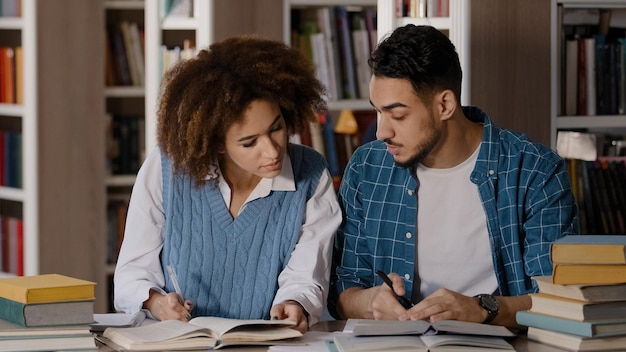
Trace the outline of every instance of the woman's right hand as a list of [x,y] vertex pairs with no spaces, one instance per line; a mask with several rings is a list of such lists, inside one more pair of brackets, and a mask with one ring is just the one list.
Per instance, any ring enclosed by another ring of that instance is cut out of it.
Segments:
[[144,308],[148,309],[154,318],[161,320],[179,320],[187,322],[191,319],[191,311],[193,307],[193,303],[188,300],[182,301],[182,298],[176,293],[172,292],[165,295],[155,291],[150,291],[150,297],[144,303]]

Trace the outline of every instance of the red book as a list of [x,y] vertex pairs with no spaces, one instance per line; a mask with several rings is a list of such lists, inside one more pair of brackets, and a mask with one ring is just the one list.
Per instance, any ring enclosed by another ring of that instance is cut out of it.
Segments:
[[2,102],[5,103],[11,104],[15,103],[15,56],[14,49],[9,47],[5,47],[2,51],[2,56],[0,59],[3,61],[2,66],[2,79],[3,93]]
[[17,233],[16,243],[17,247],[16,260],[16,275],[20,276],[24,276],[24,257],[23,235],[24,237],[23,230],[23,219],[16,219]]

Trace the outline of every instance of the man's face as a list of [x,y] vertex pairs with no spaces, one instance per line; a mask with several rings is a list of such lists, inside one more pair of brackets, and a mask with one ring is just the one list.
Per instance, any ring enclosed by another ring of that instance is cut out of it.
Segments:
[[370,84],[370,101],[378,113],[377,139],[384,141],[388,152],[393,155],[395,162],[402,167],[412,167],[426,158],[437,145],[441,137],[440,121],[435,118],[432,107],[425,105],[415,93],[409,80],[405,79],[372,76]]

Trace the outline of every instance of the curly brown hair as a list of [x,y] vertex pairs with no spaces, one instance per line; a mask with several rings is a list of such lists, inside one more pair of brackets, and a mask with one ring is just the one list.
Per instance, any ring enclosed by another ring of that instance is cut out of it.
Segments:
[[216,181],[218,176],[218,156],[224,145],[226,132],[232,124],[242,120],[244,111],[251,102],[259,99],[277,102],[280,107],[289,136],[301,131],[309,121],[314,121],[317,113],[326,111],[325,87],[316,79],[313,66],[300,52],[281,42],[268,39],[255,35],[244,35],[226,39],[209,46],[208,50],[201,50],[196,57],[179,63],[166,73],[162,82],[162,95],[159,103],[158,114],[157,139],[162,152],[171,160],[175,171],[186,173],[194,179],[197,186],[203,185],[208,174],[210,180]]

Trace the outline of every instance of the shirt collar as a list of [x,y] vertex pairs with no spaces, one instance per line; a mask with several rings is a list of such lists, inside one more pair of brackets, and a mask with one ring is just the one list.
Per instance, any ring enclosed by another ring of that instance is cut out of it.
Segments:
[[[296,190],[293,170],[289,155],[287,153],[283,159],[283,165],[280,174],[273,178],[262,178],[255,188],[251,193],[245,203],[260,198],[268,196],[273,191],[294,191]],[[225,200],[226,204],[230,204],[231,191],[221,173],[219,173],[219,181],[218,185],[221,193]]]

